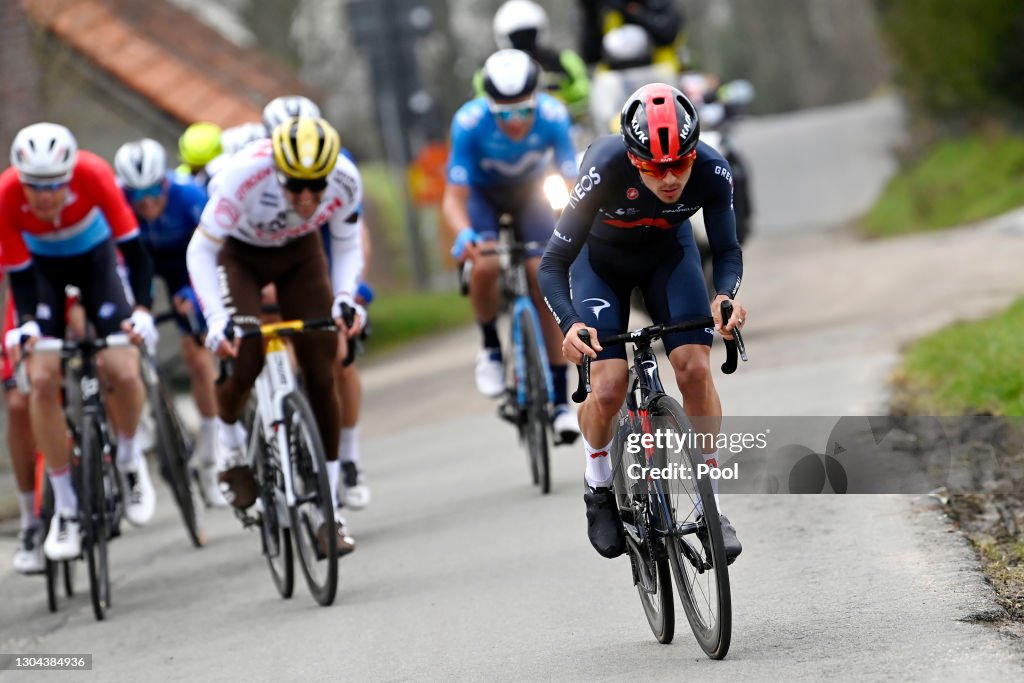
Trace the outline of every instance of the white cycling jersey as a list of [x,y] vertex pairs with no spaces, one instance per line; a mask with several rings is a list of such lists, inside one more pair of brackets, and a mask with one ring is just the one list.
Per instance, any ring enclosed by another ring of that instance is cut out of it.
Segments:
[[358,212],[362,199],[361,178],[353,162],[340,154],[328,178],[328,185],[315,212],[309,219],[303,219],[292,209],[278,180],[271,139],[253,141],[231,157],[224,168],[217,172],[209,187],[210,197],[189,247],[188,260],[189,273],[208,319],[221,308],[216,268],[216,254],[224,240],[230,237],[258,247],[279,247],[317,230],[325,223],[330,234],[330,273],[334,293],[354,295],[363,267],[361,228]]

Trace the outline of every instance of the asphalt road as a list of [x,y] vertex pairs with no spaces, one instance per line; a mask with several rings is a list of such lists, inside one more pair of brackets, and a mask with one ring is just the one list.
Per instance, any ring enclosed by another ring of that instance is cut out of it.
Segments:
[[[107,622],[96,623],[82,594],[48,614],[42,579],[17,577],[7,568],[14,539],[0,538],[0,653],[92,653],[92,673],[0,673],[7,680],[534,680],[620,680],[638,675],[648,680],[1021,680],[1024,671],[1018,642],[979,622],[999,618],[998,610],[966,544],[926,496],[726,496],[722,502],[744,541],[744,554],[730,570],[734,604],[733,645],[725,662],[705,659],[680,616],[675,643],[663,647],[652,639],[630,579],[628,561],[598,558],[586,541],[579,448],[555,450],[553,493],[543,498],[529,485],[525,458],[490,402],[476,395],[471,380],[476,331],[466,329],[418,345],[365,371],[364,457],[375,497],[369,509],[348,516],[360,547],[342,562],[339,599],[333,608],[317,608],[299,580],[293,600],[281,601],[270,582],[255,532],[243,532],[228,512],[209,515],[209,546],[197,551],[189,546],[165,489],[156,521],[146,530],[130,530],[112,546],[114,607]],[[958,317],[978,315],[1003,305],[1024,286],[1019,264],[1024,216],[1012,216],[980,229],[886,243],[861,242],[836,229],[866,207],[891,165],[880,148],[864,146],[858,130],[880,130],[898,140],[898,108],[884,100],[748,124],[740,134],[749,151],[764,226],[746,250],[749,364],[719,384],[726,410],[735,416],[877,414],[885,407],[885,380],[904,341]]]

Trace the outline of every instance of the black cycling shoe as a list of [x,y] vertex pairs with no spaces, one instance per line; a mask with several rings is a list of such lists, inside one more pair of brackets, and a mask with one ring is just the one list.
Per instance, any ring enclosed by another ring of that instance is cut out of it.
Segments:
[[[725,515],[720,515],[720,522],[727,565],[731,565],[742,552],[742,546],[736,534],[736,530]],[[705,553],[705,557],[710,564],[713,560],[713,555],[708,540],[707,534],[703,532],[703,528],[697,535],[703,545]],[[703,522],[702,518],[698,518],[698,523]]]
[[626,541],[614,494],[610,488],[606,487],[592,488],[587,484],[584,500],[586,504],[588,528],[588,536],[592,545],[599,554],[607,558],[613,558],[622,555],[626,548]]

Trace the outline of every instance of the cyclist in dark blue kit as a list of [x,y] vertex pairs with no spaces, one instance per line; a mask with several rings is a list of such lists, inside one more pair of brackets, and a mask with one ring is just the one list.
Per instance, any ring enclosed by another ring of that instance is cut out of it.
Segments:
[[[569,362],[580,364],[584,353],[596,361],[591,366],[593,391],[578,412],[586,456],[588,535],[593,546],[606,558],[623,554],[626,545],[611,484],[614,477],[609,459],[617,413],[626,396],[628,372],[624,345],[603,350],[599,339],[626,331],[631,290],[638,286],[653,322],[666,324],[711,315],[726,338],[734,327],[743,325],[746,310],[736,301],[731,320],[721,321],[721,301],[734,299],[742,278],[742,258],[732,206],[732,179],[728,164],[714,149],[700,142],[697,110],[677,89],[661,83],[642,86],[628,99],[620,114],[621,135],[598,138],[585,153],[577,182],[541,261],[539,280],[545,299],[564,335],[563,352]],[[710,370],[711,329],[666,335],[663,340],[689,416],[697,433],[719,434],[722,411]],[[715,299],[709,303],[689,218],[702,207],[714,261]],[[730,521],[720,516],[730,564],[742,549]],[[594,348],[587,347],[577,335],[588,328]],[[706,462],[717,467],[717,451],[703,453]],[[715,503],[719,507],[717,483],[714,479]]]
[[227,505],[217,485],[213,454],[216,405],[214,390],[215,370],[212,356],[190,333],[206,330],[194,329],[190,320],[203,321],[186,267],[186,249],[207,201],[206,192],[190,179],[167,169],[165,149],[158,141],[146,138],[121,145],[115,156],[114,166],[125,195],[138,220],[142,242],[154,262],[156,275],[163,279],[181,333],[181,354],[189,373],[194,397],[201,420],[199,437],[189,465],[197,472],[206,504],[220,507]]

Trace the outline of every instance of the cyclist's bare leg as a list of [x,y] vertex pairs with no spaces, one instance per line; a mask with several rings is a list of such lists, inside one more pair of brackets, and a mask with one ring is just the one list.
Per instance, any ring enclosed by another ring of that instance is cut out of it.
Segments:
[[592,392],[579,409],[579,423],[583,437],[587,471],[586,476],[588,483],[593,486],[609,486],[612,478],[611,459],[608,447],[612,441],[614,434],[616,417],[626,395],[628,378],[626,360],[614,358],[591,363],[591,382]]
[[61,404],[62,374],[60,357],[51,355],[33,355],[27,359],[29,376],[32,388],[29,400],[29,413],[31,428],[36,444],[42,450],[46,466],[52,470],[62,470],[68,466],[70,448],[64,414]]
[[214,389],[214,384],[216,373],[212,354],[202,347],[190,336],[181,336],[181,353],[186,365],[192,386],[193,395],[200,416],[205,419],[213,419],[216,415],[216,397]]
[[[718,452],[715,444],[721,428],[722,418],[722,409],[720,399],[714,384],[710,363],[710,347],[699,344],[690,344],[675,348],[669,355],[669,359],[675,373],[676,381],[682,395],[684,410],[689,418],[696,433],[702,436],[702,451],[705,462],[712,462],[717,466]],[[711,482],[716,501],[716,506],[720,508],[717,480],[712,478]]]
[[120,434],[131,438],[135,435],[145,402],[145,390],[139,371],[139,353],[136,348],[108,348],[97,354],[97,371],[103,383],[106,409]]
[[[713,381],[710,362],[710,347],[699,344],[688,344],[676,348],[670,353],[669,359],[675,373],[676,382],[683,397],[683,409],[690,418],[696,432],[710,434],[717,438],[722,423],[722,409],[720,400]],[[714,451],[713,446],[703,449],[709,453]]]
[[[500,264],[497,256],[484,256],[474,259],[471,276],[469,296],[477,321],[483,323],[495,320],[498,314],[500,303],[499,299],[498,278],[500,270]],[[482,250],[492,249],[498,244],[494,241],[479,243],[478,248]]]
[[34,491],[35,479],[35,456],[36,448],[29,413],[29,397],[11,388],[6,393],[6,397],[8,412],[8,433],[7,438],[12,466],[19,492],[27,494]]
[[361,379],[355,364],[344,367],[339,363],[335,363],[334,369],[336,390],[341,407],[341,429],[352,428],[358,424],[361,404]]

